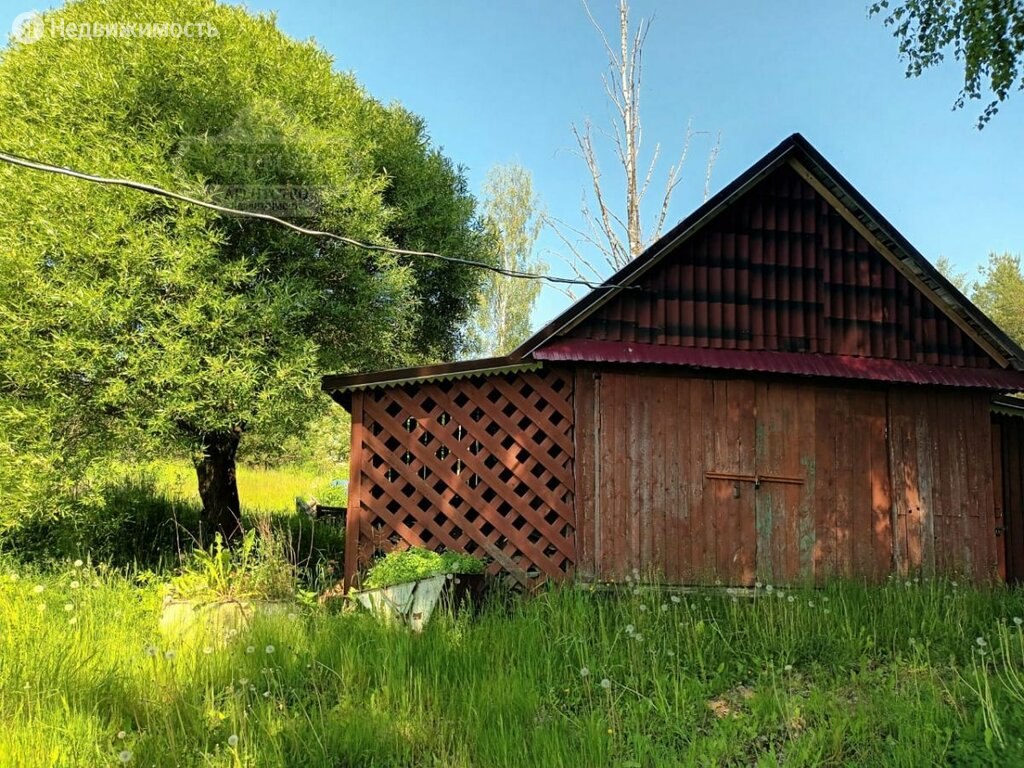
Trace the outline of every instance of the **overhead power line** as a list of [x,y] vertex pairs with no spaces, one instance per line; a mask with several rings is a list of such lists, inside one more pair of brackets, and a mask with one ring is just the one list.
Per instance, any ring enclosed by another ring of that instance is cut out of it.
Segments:
[[269,214],[230,208],[144,183],[127,179],[102,177],[24,157],[0,149],[0,161],[16,166],[37,171],[61,175],[97,184],[127,188],[205,208],[222,214],[264,221],[280,226],[303,235],[334,240],[363,250],[383,252],[396,255],[437,259],[443,261],[487,270],[510,278],[540,280],[559,285],[582,285],[592,289],[625,288],[630,286],[602,283],[581,278],[570,278],[510,269],[475,260],[445,255],[439,253],[406,249],[384,245],[365,243],[349,237],[331,232],[307,228]]

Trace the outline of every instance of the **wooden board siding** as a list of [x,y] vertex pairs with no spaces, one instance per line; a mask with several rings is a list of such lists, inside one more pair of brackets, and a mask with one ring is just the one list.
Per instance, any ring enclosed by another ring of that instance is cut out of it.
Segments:
[[801,352],[880,358],[937,365],[992,368],[993,359],[884,256],[790,165],[783,165],[639,279],[639,289],[625,291],[567,334],[576,338],[720,349]]
[[994,477],[989,396],[983,393],[895,388],[889,391],[890,456],[893,500],[892,517],[897,534],[896,554],[899,573],[959,574],[983,583],[998,576],[998,558],[995,532]]
[[996,415],[993,420],[993,452],[997,477],[996,489],[997,509],[1002,518],[996,520],[997,527],[1002,528],[1001,536],[997,537],[997,556],[1001,559],[1006,581],[1013,583],[1024,583],[1024,418]]
[[588,413],[590,424],[577,429],[577,518],[580,531],[577,572],[583,579],[621,580],[636,570],[651,578],[671,582],[739,585],[821,583],[833,576],[881,580],[894,571],[961,574],[981,580],[991,577],[995,567],[990,436],[986,395],[916,389],[853,389],[818,384],[669,375],[664,373],[582,369],[577,370],[578,419]]
[[490,559],[493,572],[504,571],[527,587],[547,578],[561,579],[572,575],[576,559],[574,500],[573,377],[570,373],[548,370],[354,391],[352,395],[352,463],[346,537],[346,585],[351,585],[376,554],[398,547],[412,546],[459,551]]

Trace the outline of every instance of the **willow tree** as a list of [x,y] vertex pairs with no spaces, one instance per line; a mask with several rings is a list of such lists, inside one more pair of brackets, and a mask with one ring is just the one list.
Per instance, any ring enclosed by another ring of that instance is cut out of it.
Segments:
[[[235,461],[243,434],[258,431],[264,442],[296,433],[320,407],[317,382],[321,372],[417,362],[458,355],[480,277],[475,269],[435,260],[371,252],[134,191],[0,165],[0,446],[8,514],[29,508],[34,493],[71,481],[89,458],[110,449],[150,455],[185,449],[194,456],[206,527],[232,536],[240,526]],[[422,120],[400,107],[377,103],[313,43],[292,41],[278,30],[274,18],[203,0],[81,0],[44,15],[0,53],[0,149],[98,175],[134,179],[232,207],[261,210],[367,242],[439,251],[466,259],[490,258],[462,172],[432,146]],[[192,25],[190,37],[141,26],[148,18]]]

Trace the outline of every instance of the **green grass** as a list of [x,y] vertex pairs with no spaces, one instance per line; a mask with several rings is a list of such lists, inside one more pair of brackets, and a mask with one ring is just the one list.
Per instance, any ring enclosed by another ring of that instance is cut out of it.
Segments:
[[1024,596],[1018,591],[976,591],[942,583],[894,583],[875,589],[840,584],[818,592],[774,591],[736,600],[722,594],[671,596],[654,591],[606,593],[566,589],[492,605],[473,619],[440,617],[420,636],[379,625],[363,614],[307,608],[262,620],[226,644],[210,639],[179,647],[158,633],[160,590],[147,580],[71,564],[44,575],[0,569],[0,766],[119,765],[118,752],[130,749],[132,766],[511,766],[840,765],[1020,764],[1024,758],[1024,646],[1016,617],[1024,616]]
[[[273,513],[294,511],[296,497],[307,498],[330,480],[347,476],[347,469],[339,467],[334,476],[325,477],[322,472],[313,468],[299,467],[269,468],[238,465],[237,478],[240,502],[245,513]],[[200,506],[195,469],[186,461],[165,461],[152,464],[152,470],[156,477],[158,489],[181,502]]]

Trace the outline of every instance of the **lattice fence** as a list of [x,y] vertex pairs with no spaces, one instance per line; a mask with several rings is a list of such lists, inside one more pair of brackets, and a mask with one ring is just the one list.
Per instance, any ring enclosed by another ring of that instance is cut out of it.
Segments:
[[525,586],[545,578],[562,579],[571,574],[576,560],[573,461],[572,374],[544,370],[353,392],[353,445],[346,555],[346,583],[351,584],[357,572],[366,567],[375,554],[410,545],[463,552],[492,561],[491,572],[505,571]]

